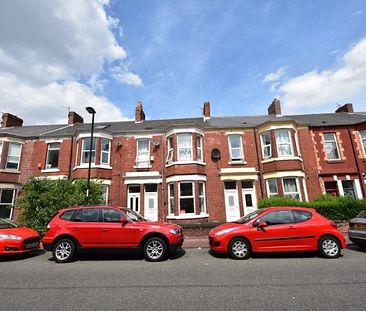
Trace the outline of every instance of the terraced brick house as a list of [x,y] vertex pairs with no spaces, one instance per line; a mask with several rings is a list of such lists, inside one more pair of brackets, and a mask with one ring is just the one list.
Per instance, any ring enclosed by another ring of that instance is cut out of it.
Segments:
[[69,112],[68,124],[23,126],[21,118],[4,112],[0,132],[0,217],[16,218],[19,211],[14,205],[23,185],[33,176],[43,176],[51,179],[66,178],[73,180],[87,177],[89,158],[92,162],[91,178],[101,183],[106,204],[126,206],[153,220],[166,220],[182,224],[213,223],[234,220],[256,209],[259,199],[275,196],[287,196],[306,201],[311,200],[323,192],[338,195],[351,195],[357,198],[364,198],[366,191],[365,185],[366,159],[366,113],[355,113],[351,104],[344,105],[334,113],[310,115],[282,115],[279,100],[274,100],[269,107],[267,115],[255,116],[211,117],[210,103],[204,103],[202,116],[193,118],[157,120],[145,120],[145,113],[140,101],[135,108],[135,121],[101,122],[95,124],[93,143],[90,138],[91,124],[86,124],[76,112]]

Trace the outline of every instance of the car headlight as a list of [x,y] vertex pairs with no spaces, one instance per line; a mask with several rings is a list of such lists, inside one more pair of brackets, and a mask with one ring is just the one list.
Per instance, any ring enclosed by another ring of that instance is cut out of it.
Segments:
[[228,233],[231,232],[237,228],[229,228],[227,229],[221,230],[215,233],[216,236],[220,236]]
[[181,231],[181,229],[179,228],[172,228],[174,229],[170,229],[170,233],[175,234],[179,234]]
[[16,235],[10,234],[0,234],[0,239],[5,240],[21,240],[21,237]]

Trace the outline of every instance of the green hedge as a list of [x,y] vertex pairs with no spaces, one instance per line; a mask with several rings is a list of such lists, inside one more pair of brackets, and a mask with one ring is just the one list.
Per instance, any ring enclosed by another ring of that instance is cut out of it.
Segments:
[[264,199],[259,201],[259,206],[260,208],[272,206],[298,206],[305,207],[314,208],[321,214],[329,219],[341,221],[348,220],[354,217],[358,214],[363,210],[366,210],[366,200],[361,200],[355,199],[349,196],[341,197],[336,197],[328,195],[322,195],[317,198],[313,201],[309,202],[301,202],[297,200],[285,197],[275,197],[268,199]]

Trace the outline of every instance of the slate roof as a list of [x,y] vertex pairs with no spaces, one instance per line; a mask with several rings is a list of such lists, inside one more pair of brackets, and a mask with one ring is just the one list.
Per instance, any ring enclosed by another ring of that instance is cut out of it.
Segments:
[[[366,112],[358,113],[333,113],[315,114],[293,115],[278,116],[270,115],[248,116],[213,117],[204,121],[202,117],[194,118],[149,120],[139,123],[132,121],[108,122],[99,122],[95,123],[95,131],[103,131],[112,135],[125,134],[148,134],[165,132],[177,127],[192,127],[206,129],[248,128],[252,128],[268,122],[275,122],[294,121],[299,124],[317,127],[348,125],[352,125],[359,124],[366,121]],[[11,136],[27,138],[67,137],[76,135],[81,132],[90,132],[90,123],[70,125],[65,124],[51,125],[38,125],[4,128],[0,128],[0,136]]]

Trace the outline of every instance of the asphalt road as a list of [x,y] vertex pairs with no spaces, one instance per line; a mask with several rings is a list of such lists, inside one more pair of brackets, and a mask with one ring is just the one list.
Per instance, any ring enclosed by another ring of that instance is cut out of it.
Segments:
[[314,254],[278,255],[258,255],[246,261],[237,261],[222,257],[216,257],[209,254],[207,249],[187,249],[160,263],[150,263],[135,255],[84,255],[74,262],[66,264],[55,264],[50,253],[39,253],[0,261],[0,310],[163,310],[334,310],[366,310],[366,251],[352,246],[343,252],[344,257],[334,260],[320,259]]

